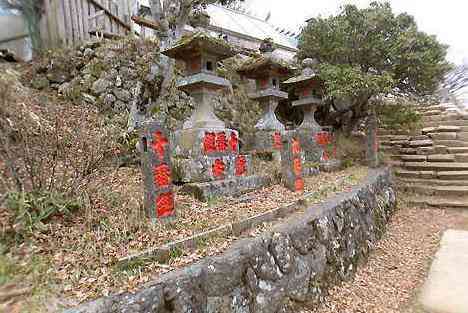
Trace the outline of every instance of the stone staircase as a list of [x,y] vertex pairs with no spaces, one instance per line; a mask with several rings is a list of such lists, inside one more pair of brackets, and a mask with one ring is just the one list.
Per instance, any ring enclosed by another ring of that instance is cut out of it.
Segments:
[[414,132],[379,130],[379,137],[381,145],[381,149],[386,155],[389,164],[393,165],[396,178],[401,188],[414,194],[410,201],[412,205],[457,208],[468,208],[468,114],[457,107],[448,105],[438,105],[429,107],[423,107],[417,110],[422,114],[422,129]]

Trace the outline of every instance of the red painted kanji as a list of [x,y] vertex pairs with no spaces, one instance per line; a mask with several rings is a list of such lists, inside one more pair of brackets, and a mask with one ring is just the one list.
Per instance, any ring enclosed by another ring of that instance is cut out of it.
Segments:
[[211,132],[207,132],[205,135],[203,142],[204,148],[204,152],[207,154],[216,152],[216,134]]
[[226,134],[223,132],[218,132],[216,136],[216,147],[218,152],[223,152],[227,150],[228,144],[226,137]]
[[276,149],[281,150],[283,146],[282,141],[281,133],[280,132],[276,132],[273,136],[273,147]]
[[293,161],[293,169],[296,176],[300,176],[302,173],[302,166],[300,158],[295,158]]
[[265,89],[268,85],[269,81],[268,79],[263,79],[259,81],[260,87],[261,89]]
[[232,132],[229,140],[229,144],[231,151],[236,152],[238,149],[238,143],[239,141],[237,136],[236,133]]
[[292,151],[293,155],[300,154],[301,150],[301,148],[300,141],[298,139],[294,138],[292,140]]
[[157,154],[160,160],[163,160],[166,147],[169,143],[168,139],[159,131],[158,131],[154,133],[153,138],[152,144],[152,148],[155,154]]
[[225,166],[224,162],[220,159],[216,159],[212,167],[213,176],[217,178],[219,177],[223,177],[224,175],[225,170]]
[[331,143],[331,137],[329,133],[327,132],[318,132],[315,137],[317,143],[320,145],[324,146]]
[[236,158],[235,168],[236,172],[235,175],[238,176],[242,176],[246,174],[247,170],[247,161],[245,157],[241,155]]
[[304,189],[304,180],[301,178],[297,178],[299,179],[296,179],[295,183],[295,187],[296,191],[303,191]]
[[310,90],[309,88],[305,88],[302,92],[302,96],[305,97],[306,97],[310,95]]
[[174,194],[170,192],[166,193],[164,193],[159,195],[156,200],[156,209],[157,217],[160,218],[166,217],[170,216],[174,214]]
[[153,170],[155,184],[159,187],[164,187],[168,186],[171,182],[171,171],[168,165],[164,164],[155,167]]

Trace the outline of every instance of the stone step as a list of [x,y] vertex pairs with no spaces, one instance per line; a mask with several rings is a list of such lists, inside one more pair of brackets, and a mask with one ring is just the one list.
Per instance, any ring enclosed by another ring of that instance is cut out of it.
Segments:
[[423,123],[430,122],[435,122],[448,121],[461,119],[459,115],[460,114],[449,113],[445,113],[447,114],[443,114],[428,116],[422,116],[422,119],[421,119]]
[[453,155],[455,156],[455,162],[461,162],[459,163],[468,162],[468,153],[459,153],[461,154],[457,154]]
[[409,199],[409,204],[415,206],[427,206],[441,208],[451,208],[464,209],[468,209],[468,197],[448,197],[426,196],[416,196]]
[[462,131],[462,127],[458,126],[441,126],[437,127],[427,127],[422,129],[422,133],[424,134],[431,133],[436,133],[453,132],[457,132]]
[[437,186],[468,186],[468,180],[452,180],[430,179],[410,178],[406,178],[398,177],[397,180],[398,182],[403,184],[412,185],[417,184],[415,185]]
[[431,139],[436,140],[457,140],[457,133],[455,132],[442,132],[438,133],[428,133],[428,135]]
[[436,173],[436,175],[437,177],[442,180],[468,180],[468,171],[440,171]]
[[423,155],[400,155],[400,160],[410,162],[426,162],[427,160],[427,156]]
[[439,109],[435,109],[433,110],[420,111],[422,112],[420,113],[424,116],[435,116],[439,115],[443,113],[443,111]]
[[438,176],[436,176],[436,172],[432,171],[413,171],[402,169],[396,169],[395,171],[395,175],[400,178],[411,179],[434,179]]
[[468,147],[448,147],[447,149],[448,153],[453,154],[463,154],[468,153]]
[[465,141],[468,142],[468,132],[458,132],[456,135],[456,139],[461,141]]
[[468,120],[457,119],[457,120],[444,121],[430,122],[424,122],[424,128],[430,127],[449,126],[468,126]]
[[434,171],[468,171],[468,163],[450,162],[404,162],[403,167],[406,169],[411,170]]
[[409,146],[413,148],[422,147],[427,147],[435,145],[433,144],[435,143],[431,140],[414,140],[416,141],[411,141],[409,142]]
[[468,142],[464,141],[456,140],[434,140],[434,145],[442,145],[448,147],[468,147]]
[[418,184],[405,184],[401,186],[408,191],[417,192],[415,193],[431,196],[464,196],[468,195],[468,186],[464,185],[465,186],[457,186],[453,185],[447,186],[433,186]]

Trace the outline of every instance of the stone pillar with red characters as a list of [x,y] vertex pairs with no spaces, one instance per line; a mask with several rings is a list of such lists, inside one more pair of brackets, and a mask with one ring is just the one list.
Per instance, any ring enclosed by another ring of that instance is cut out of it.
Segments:
[[283,147],[281,155],[282,180],[285,187],[292,191],[297,192],[304,192],[303,165],[304,157],[300,138],[296,132],[290,132],[283,137]]
[[142,169],[145,187],[145,207],[147,216],[154,220],[160,221],[175,217],[175,208],[170,144],[169,135],[167,131],[156,121],[151,121],[143,124],[140,130],[140,141],[139,146],[141,155]]

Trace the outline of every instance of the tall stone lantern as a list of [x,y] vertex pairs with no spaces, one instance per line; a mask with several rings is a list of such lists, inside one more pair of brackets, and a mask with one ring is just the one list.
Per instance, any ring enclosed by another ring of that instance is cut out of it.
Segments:
[[211,36],[202,30],[198,28],[196,32],[179,40],[174,46],[161,52],[167,56],[185,62],[185,76],[176,83],[178,88],[193,97],[195,104],[195,108],[191,116],[184,124],[182,129],[173,133],[171,141],[175,182],[185,183],[184,190],[203,200],[207,200],[213,197],[237,194],[247,190],[258,180],[256,176],[251,176],[250,156],[244,155],[239,155],[239,135],[237,131],[225,128],[225,123],[216,116],[213,109],[214,101],[220,91],[231,88],[231,82],[221,77],[217,76],[216,72],[219,61],[231,57],[236,54],[232,47],[223,40]]
[[243,77],[256,80],[256,91],[248,96],[259,103],[263,112],[261,117],[255,126],[257,132],[254,137],[253,150],[260,152],[273,152],[282,148],[282,136],[285,131],[285,126],[276,118],[275,111],[280,101],[288,98],[288,93],[281,91],[280,86],[281,81],[292,73],[292,70],[286,62],[278,58],[273,55],[273,45],[267,41],[263,44],[261,49],[262,55],[259,57],[254,57],[247,60],[238,68],[237,72]]
[[305,59],[302,63],[302,73],[298,76],[291,78],[283,83],[283,85],[294,90],[299,99],[291,104],[295,106],[301,107],[304,113],[304,118],[302,124],[298,127],[296,131],[302,143],[306,161],[320,161],[322,150],[316,141],[316,136],[322,131],[322,127],[317,123],[314,116],[318,106],[322,105],[323,103],[322,99],[324,86],[315,69],[318,63],[315,59]]

